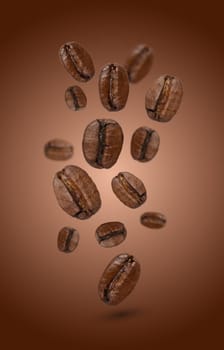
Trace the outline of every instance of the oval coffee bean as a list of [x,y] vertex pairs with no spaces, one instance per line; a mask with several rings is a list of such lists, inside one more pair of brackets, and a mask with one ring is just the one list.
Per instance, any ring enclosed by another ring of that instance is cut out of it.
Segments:
[[106,64],[101,71],[99,79],[99,92],[101,101],[103,105],[107,110],[112,111],[118,111],[125,107],[129,92],[129,87],[128,76],[126,70],[121,66],[117,64]]
[[132,51],[130,55],[127,59],[125,65],[128,75],[130,83],[134,83],[138,82],[146,76],[150,69],[152,65],[153,59],[153,50],[144,44],[140,44]]
[[143,214],[142,215],[140,219],[141,223],[141,224],[145,226],[153,229],[154,228],[160,228],[164,227],[166,223],[166,219],[165,215],[162,214],[157,212],[147,212]]
[[61,61],[65,68],[71,75],[72,77],[81,82],[86,82],[90,80],[94,75],[95,71],[92,59],[88,53],[82,46],[75,42],[68,42],[61,46],[59,50],[59,54]]
[[154,84],[154,86],[147,91],[145,101],[145,106],[148,116],[152,119],[161,122],[167,122],[173,118],[177,111],[180,105],[182,98],[183,94],[183,90],[181,82],[178,78],[169,75],[165,75],[160,77]]
[[123,140],[123,134],[122,130],[120,126],[116,121],[109,119],[97,119],[90,123],[86,128],[84,133],[82,145],[84,156],[87,162],[91,165],[96,168],[109,168],[113,166],[116,162],[118,158],[122,148]]
[[140,275],[140,265],[132,255],[126,254],[120,254],[113,259],[106,268],[103,273],[98,286],[98,291],[100,299],[105,303],[109,305],[114,305],[118,304],[130,294],[136,285],[139,279]]
[[72,252],[78,246],[79,240],[79,235],[78,231],[72,228],[68,227],[63,227],[59,232],[57,241],[58,249],[63,252],[68,253]]
[[79,219],[87,219],[97,212],[101,206],[101,202],[100,195],[97,188],[95,184],[88,174],[82,169],[77,166],[70,165],[61,170],[62,171],[57,172],[53,180],[53,185],[55,194],[58,202],[61,208],[70,215]]
[[83,91],[79,86],[73,86],[68,88],[67,89],[65,92],[65,101],[68,107],[73,110],[76,111],[87,106],[87,100],[86,96]]
[[128,172],[120,172],[119,174],[112,179],[112,188],[114,192],[120,201],[127,206],[131,208],[136,208],[142,205],[145,201],[147,197],[146,190],[144,185],[141,180],[132,174]]
[[108,222],[99,226],[96,230],[96,238],[99,244],[103,247],[112,247],[118,245],[124,241],[126,237],[127,233],[125,226],[122,223],[118,222]]
[[47,158],[54,160],[66,160],[72,157],[73,155],[73,145],[66,141],[59,139],[53,139],[45,144],[44,148],[44,152]]
[[141,162],[146,162],[152,159],[156,154],[159,148],[160,140],[158,133],[154,130],[151,129],[147,127],[139,127],[134,133],[132,137],[131,144],[131,153],[133,158]]

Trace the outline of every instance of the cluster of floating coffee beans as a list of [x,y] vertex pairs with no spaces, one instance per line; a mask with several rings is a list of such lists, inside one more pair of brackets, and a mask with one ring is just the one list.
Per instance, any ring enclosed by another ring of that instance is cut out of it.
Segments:
[[[129,92],[129,83],[136,83],[146,76],[151,67],[153,59],[153,50],[145,45],[138,45],[130,54],[124,66],[114,63],[109,63],[102,68],[99,77],[99,93],[102,104],[108,111],[119,111],[125,107]],[[75,165],[69,165],[56,173],[53,180],[53,187],[59,205],[66,213],[79,219],[88,219],[100,209],[101,205],[100,194],[95,184],[86,171]],[[121,127],[114,119],[96,119],[89,124],[84,131],[82,146],[84,157],[89,164],[96,168],[111,168],[116,162],[123,146],[123,133]],[[113,259],[106,268],[103,273],[98,286],[98,292],[101,300],[110,305],[115,305],[121,302],[133,290],[140,276],[140,264],[131,254],[120,254]],[[173,76],[166,75],[160,77],[146,93],[145,106],[148,116],[154,120],[161,122],[167,122],[172,119],[179,107],[183,93],[182,85],[179,79]],[[70,42],[63,45],[59,51],[61,62],[74,79],[80,82],[87,82],[94,76],[95,70],[91,57],[85,49],[76,42]],[[146,189],[142,181],[134,175],[128,172],[121,172],[112,179],[112,187],[113,191],[120,201],[130,208],[136,208],[142,205],[147,199]],[[154,158],[159,148],[160,140],[158,133],[149,127],[139,127],[133,134],[131,142],[131,154],[134,159],[144,163]],[[105,222],[96,229],[96,238],[101,247],[112,247],[122,243],[128,234],[123,223],[117,222]],[[48,142],[45,146],[45,155],[49,158],[55,160],[67,160],[73,156],[73,146],[68,142],[57,138]],[[63,226],[58,235],[58,249],[63,252],[70,253],[77,247],[79,240],[79,232],[73,228]],[[65,100],[68,107],[75,111],[85,107],[87,103],[87,99],[82,89],[78,86],[71,86],[65,92]],[[145,212],[140,219],[142,224],[150,228],[160,228],[164,226],[167,218],[162,214],[157,212]]]

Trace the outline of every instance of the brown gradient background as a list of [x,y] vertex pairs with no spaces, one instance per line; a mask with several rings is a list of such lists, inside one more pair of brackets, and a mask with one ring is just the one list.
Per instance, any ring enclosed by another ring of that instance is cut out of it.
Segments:
[[[27,3],[23,1],[9,5],[1,10],[1,178],[1,286],[0,291],[1,349],[111,349],[221,349],[223,345],[223,307],[224,303],[223,260],[223,80],[223,12],[217,0],[208,5],[201,1],[174,2],[138,1],[134,4],[117,2],[101,2],[84,3],[67,1],[60,5],[54,2]],[[150,45],[155,49],[155,60],[150,74],[141,83],[131,86],[127,107],[119,113],[109,113],[100,104],[97,87],[99,68],[109,61],[123,63],[131,48],[142,41]],[[102,197],[102,208],[93,218],[81,222],[69,216],[58,207],[52,188],[52,178],[57,170],[71,163],[83,167],[96,182]],[[125,140],[119,160],[111,170],[100,170],[92,168],[85,162],[81,148],[82,134],[87,124],[95,118],[115,118],[123,128]],[[71,112],[64,103],[64,90],[75,82],[58,62],[58,50],[61,44],[71,40],[77,40],[92,54],[97,73],[90,83],[80,83],[88,98],[88,107],[83,111]],[[104,305],[97,296],[97,284],[103,270],[113,257],[122,252],[132,253],[139,260],[142,270],[139,282],[132,294],[122,303],[115,307]],[[144,95],[151,83],[160,75],[166,73],[180,76],[184,87],[184,98],[178,113],[170,123],[162,124],[149,120],[144,109]],[[148,190],[148,200],[143,206],[135,210],[127,208],[115,198],[110,186],[111,178],[123,169],[132,172],[143,180]],[[131,135],[136,128],[143,125],[150,126],[159,132],[161,139],[160,149],[155,159],[147,164],[140,164],[132,159],[129,151]],[[124,221],[128,231],[127,239],[122,245],[109,249],[99,247],[95,239],[94,231],[99,224],[109,220]],[[75,148],[74,158],[66,162],[55,162],[44,158],[43,151],[44,143],[53,137],[60,137],[72,142]],[[80,231],[80,243],[74,254],[64,255],[56,249],[57,232],[63,225],[72,225]],[[139,217],[146,210],[159,210],[168,217],[167,227],[160,230],[149,230],[139,224]]]

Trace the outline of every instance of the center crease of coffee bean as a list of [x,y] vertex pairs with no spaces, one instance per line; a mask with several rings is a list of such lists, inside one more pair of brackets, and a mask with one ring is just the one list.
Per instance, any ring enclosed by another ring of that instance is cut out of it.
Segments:
[[[67,147],[63,147],[51,144],[50,145],[51,149],[54,150],[61,150],[59,151],[67,150],[68,148]],[[73,148],[71,147],[69,147],[69,151],[70,150]]]
[[97,120],[97,121],[99,125],[99,132],[98,136],[99,140],[99,144],[96,159],[96,163],[101,166],[102,166],[102,161],[105,145],[106,147],[105,138],[106,130],[106,126],[108,125],[105,121],[99,120]]
[[127,192],[131,195],[136,199],[137,203],[141,204],[142,202],[141,203],[141,198],[145,195],[145,191],[141,196],[138,192],[125,178],[123,174],[119,174],[118,177],[120,181],[123,185],[123,186]]
[[76,94],[74,92],[72,87],[67,91],[69,91],[73,99],[75,109],[79,110],[78,109],[80,108]]
[[146,134],[147,133],[143,143],[142,146],[140,156],[140,160],[143,160],[145,158],[145,154],[147,149],[147,147],[150,141],[152,135],[154,131],[150,131],[146,130]]
[[69,250],[69,245],[73,236],[73,232],[75,232],[71,229],[70,228],[68,236],[65,243],[65,252],[68,252]]
[[115,230],[117,231],[113,231],[103,236],[100,236],[99,238],[100,242],[111,238],[115,236],[122,235],[124,234],[124,230]]
[[116,111],[117,107],[114,103],[114,98],[113,83],[116,78],[116,76],[117,70],[115,65],[113,64],[110,65],[109,76],[109,91],[108,102],[110,106],[114,111],[115,109]]

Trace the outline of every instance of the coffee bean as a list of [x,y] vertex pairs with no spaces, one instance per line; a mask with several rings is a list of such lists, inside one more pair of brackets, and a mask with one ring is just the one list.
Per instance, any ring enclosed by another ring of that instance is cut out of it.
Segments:
[[66,160],[72,157],[73,155],[73,146],[69,142],[59,139],[53,139],[45,144],[44,148],[44,152],[47,158],[54,160]]
[[128,76],[126,70],[121,66],[117,64],[106,64],[101,71],[99,79],[99,92],[101,101],[103,105],[107,110],[112,111],[119,111],[125,107],[129,92],[129,87]]
[[158,133],[154,130],[151,129],[147,127],[139,127],[134,133],[132,137],[131,144],[131,153],[133,158],[141,162],[146,162],[152,159],[156,154],[159,148],[160,140]]
[[57,172],[53,180],[53,185],[55,194],[58,202],[61,208],[70,215],[75,217],[79,219],[87,219],[97,212],[101,206],[101,202],[100,195],[97,188],[95,184],[88,174],[82,169],[77,166],[70,165],[61,170],[62,171]]
[[119,174],[112,179],[112,188],[114,192],[120,201],[127,206],[131,208],[136,208],[142,205],[145,201],[147,197],[146,190],[144,185],[141,180],[132,174],[128,172],[120,172]]
[[152,65],[153,59],[153,50],[146,45],[145,44],[141,44],[134,48],[134,49],[129,56],[126,61],[125,66],[126,69],[128,74],[129,80],[132,84],[138,82],[146,76],[150,69]]
[[79,240],[79,235],[78,231],[72,228],[68,227],[63,227],[59,232],[57,241],[58,249],[63,252],[68,253],[72,252],[78,246]]
[[96,230],[96,238],[99,244],[103,247],[112,247],[118,245],[124,241],[126,237],[127,233],[125,226],[122,223],[118,222],[108,222],[99,226]]
[[136,285],[139,279],[140,275],[140,265],[132,255],[126,254],[120,254],[113,259],[106,268],[103,273],[98,286],[98,291],[100,299],[105,303],[109,305],[114,305],[118,304],[130,294]]
[[68,42],[61,46],[59,50],[59,54],[61,61],[65,68],[71,75],[73,78],[81,82],[86,82],[90,80],[94,75],[95,71],[94,67],[93,62],[88,52],[79,44],[75,42]]
[[154,86],[147,91],[145,101],[145,106],[148,116],[152,119],[161,122],[167,122],[173,118],[177,111],[180,105],[182,98],[183,94],[183,90],[181,82],[178,78],[169,75],[165,75],[160,77],[154,84]]
[[165,215],[162,214],[157,212],[147,212],[143,214],[142,215],[140,219],[141,224],[142,224],[145,226],[153,229],[154,228],[162,228],[166,223],[166,219]]
[[65,101],[68,107],[73,110],[76,111],[87,106],[87,100],[86,96],[83,91],[79,86],[73,86],[68,88],[67,89],[65,92]]
[[120,126],[116,121],[109,119],[97,119],[92,122],[86,127],[83,138],[82,146],[84,155],[87,162],[91,165],[96,168],[109,168],[113,166],[116,162],[118,158],[122,148],[123,140],[123,134],[122,130]]

